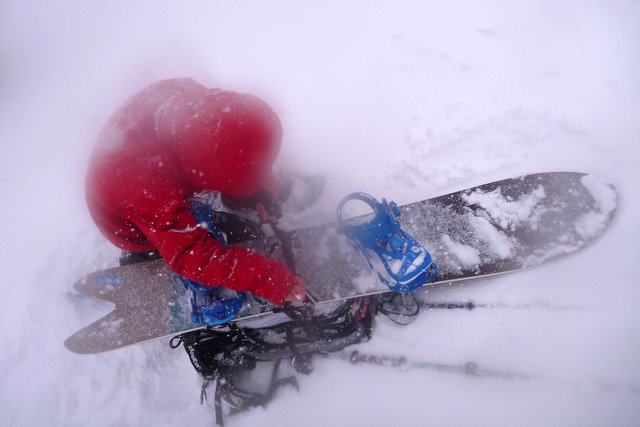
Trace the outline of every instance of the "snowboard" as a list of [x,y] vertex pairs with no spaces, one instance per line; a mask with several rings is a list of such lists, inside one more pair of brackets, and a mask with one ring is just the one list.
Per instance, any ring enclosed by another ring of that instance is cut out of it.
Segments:
[[[437,280],[424,286],[431,286],[509,273],[537,266],[572,253],[592,243],[609,225],[617,206],[617,194],[614,188],[591,175],[572,172],[553,172],[527,175],[489,183],[433,198],[400,206],[400,222],[403,230],[412,236],[429,251],[438,268]],[[199,329],[206,327],[191,320],[189,293],[178,276],[161,259],[95,272],[84,277],[74,283],[74,289],[81,294],[112,302],[115,306],[113,311],[70,336],[64,343],[67,348],[75,353],[88,354],[102,352]],[[318,313],[336,302],[352,298],[389,292],[389,288],[378,280],[358,251],[333,222],[293,231],[288,261],[295,263],[296,273],[305,280],[309,297]],[[265,256],[285,261],[285,251],[281,242],[275,235],[239,244]],[[273,315],[274,306],[258,298],[249,298],[232,322],[243,323],[259,317]],[[355,219],[366,220],[367,216]]]

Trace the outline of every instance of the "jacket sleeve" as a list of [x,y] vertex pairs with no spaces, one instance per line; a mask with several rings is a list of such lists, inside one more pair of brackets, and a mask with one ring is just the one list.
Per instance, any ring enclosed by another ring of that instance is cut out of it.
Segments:
[[[285,266],[277,261],[240,247],[222,247],[221,243],[210,235],[207,229],[196,224],[191,212],[189,203],[184,200],[183,186],[175,182],[168,160],[162,167],[164,173],[159,174],[151,172],[149,177],[141,172],[149,169],[141,168],[132,174],[122,173],[140,184],[131,186],[133,190],[128,196],[127,216],[147,237],[174,271],[187,278],[211,286],[221,285],[237,291],[247,291],[264,298],[276,304],[282,304],[296,281],[296,276]],[[132,181],[122,184],[130,187]]]
[[184,228],[170,229],[163,227],[157,228],[140,220],[135,222],[145,233],[171,268],[180,275],[210,286],[222,285],[237,291],[247,291],[280,305],[296,282],[296,277],[289,269],[277,261],[260,255],[244,248],[231,246],[225,248],[204,229],[179,217],[190,215],[188,208],[180,208],[173,220],[186,226]]

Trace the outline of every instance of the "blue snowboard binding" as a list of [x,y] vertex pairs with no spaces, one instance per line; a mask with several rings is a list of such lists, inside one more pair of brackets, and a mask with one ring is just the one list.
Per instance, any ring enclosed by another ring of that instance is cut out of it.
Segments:
[[[437,277],[437,267],[428,251],[411,236],[402,230],[399,222],[400,210],[395,202],[388,203],[384,198],[381,203],[367,193],[351,193],[340,202],[337,209],[337,222],[339,227],[361,253],[372,271],[394,292],[404,294],[415,291],[427,283],[435,281]],[[370,206],[373,210],[373,217],[367,221],[358,223],[345,221],[343,217],[343,207],[352,200],[359,200]]]
[[[191,321],[208,326],[214,326],[228,323],[237,315],[242,308],[245,300],[245,293],[234,291],[223,286],[206,286],[201,283],[181,277],[183,283],[190,292]],[[220,242],[224,248],[227,244],[227,236],[217,228],[213,219],[213,210],[209,204],[193,199],[191,208],[192,214],[198,224],[206,226],[210,234]]]

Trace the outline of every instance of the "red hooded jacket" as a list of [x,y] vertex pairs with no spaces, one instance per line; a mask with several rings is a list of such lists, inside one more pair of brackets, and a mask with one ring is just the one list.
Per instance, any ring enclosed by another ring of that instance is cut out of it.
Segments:
[[269,183],[272,165],[279,149],[282,130],[277,116],[267,105],[253,96],[206,88],[189,78],[159,81],[136,94],[111,117],[101,132],[91,160],[86,183],[86,197],[91,215],[102,233],[119,248],[134,252],[157,250],[175,272],[187,278],[211,286],[222,285],[237,291],[248,291],[278,304],[282,303],[296,282],[296,276],[281,263],[239,247],[224,247],[193,219],[187,198],[203,190],[215,190],[234,197],[249,197]]

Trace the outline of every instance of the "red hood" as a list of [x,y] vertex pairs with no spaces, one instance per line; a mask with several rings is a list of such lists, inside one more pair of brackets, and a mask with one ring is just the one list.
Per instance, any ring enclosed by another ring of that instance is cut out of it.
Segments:
[[279,151],[282,133],[281,125],[277,116],[267,104],[254,96],[213,89],[201,92],[178,95],[171,98],[160,107],[156,115],[155,121],[159,139],[168,144],[175,154],[188,182],[197,190],[215,190],[236,197],[249,197],[262,188],[272,187],[272,178],[271,167]]

